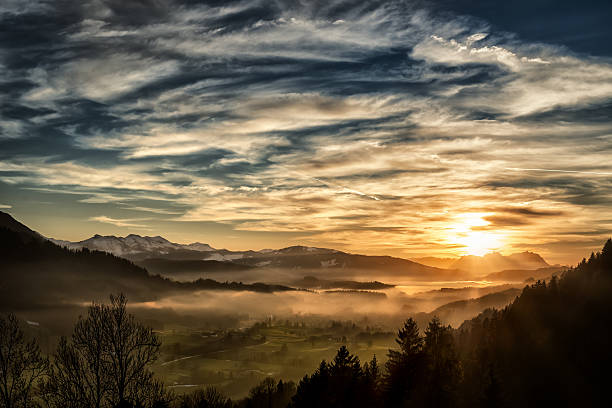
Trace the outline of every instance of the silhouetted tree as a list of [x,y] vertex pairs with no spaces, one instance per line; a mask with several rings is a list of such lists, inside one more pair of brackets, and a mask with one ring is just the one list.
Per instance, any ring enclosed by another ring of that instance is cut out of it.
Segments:
[[457,389],[461,376],[461,367],[455,345],[451,327],[442,325],[439,318],[434,317],[430,322],[425,332],[425,341],[423,349],[426,360],[426,375],[427,381],[425,389],[425,402],[428,407],[448,407],[457,405]]
[[249,397],[239,403],[237,407],[256,408],[286,408],[289,404],[296,391],[296,386],[292,381],[286,382],[281,381],[276,382],[273,378],[268,377],[259,384],[250,390]]
[[49,361],[41,356],[39,346],[34,339],[27,341],[15,315],[9,313],[8,317],[0,316],[0,408],[29,408],[39,406],[35,394],[35,388],[38,382],[46,373]]
[[423,345],[423,339],[420,335],[418,325],[414,319],[409,318],[398,332],[396,342],[399,346],[399,350],[389,350],[388,355],[388,360],[385,365],[386,373],[383,379],[383,384],[386,406],[393,407],[397,407],[410,400],[415,389],[421,379],[424,366]]
[[334,408],[340,408],[349,407],[354,408],[375,406],[380,403],[376,399],[377,393],[371,378],[366,375],[357,356],[352,355],[345,346],[341,346],[331,363],[321,362],[319,367],[312,376],[305,376],[298,385],[296,393],[292,400],[292,406],[296,408],[319,406]]
[[179,399],[178,408],[231,408],[232,404],[231,400],[222,395],[218,390],[213,387],[208,387],[203,390],[197,390],[190,394],[184,395]]
[[110,305],[100,304],[93,304],[88,308],[87,318],[80,318],[73,331],[71,342],[64,338],[61,339],[55,354],[49,378],[43,386],[45,400],[50,407],[65,408],[77,407],[110,408],[151,407],[168,399],[162,384],[155,380],[149,368],[159,354],[160,342],[152,330],[141,325],[126,310],[127,301],[124,295],[110,296]]

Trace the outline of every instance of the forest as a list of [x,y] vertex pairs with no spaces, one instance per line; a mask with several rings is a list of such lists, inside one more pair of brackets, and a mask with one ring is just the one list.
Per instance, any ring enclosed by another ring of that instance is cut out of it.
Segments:
[[389,349],[386,364],[379,364],[376,357],[364,363],[345,346],[341,346],[331,361],[321,361],[317,369],[297,382],[268,378],[252,389],[246,398],[233,401],[211,387],[179,395],[174,394],[153,373],[150,366],[158,357],[162,345],[158,335],[128,312],[125,295],[110,296],[110,303],[92,303],[86,314],[78,319],[71,336],[62,338],[52,356],[44,356],[37,341],[25,334],[20,321],[12,313],[0,318],[0,407],[97,407],[111,408],[210,407],[373,407],[465,407],[562,406],[604,406],[608,398],[606,373],[612,362],[608,347],[612,339],[612,238],[602,248],[560,276],[528,285],[510,305],[501,310],[489,309],[455,329],[445,325],[435,316],[425,327],[419,327],[414,319],[408,318],[397,332],[396,347]]

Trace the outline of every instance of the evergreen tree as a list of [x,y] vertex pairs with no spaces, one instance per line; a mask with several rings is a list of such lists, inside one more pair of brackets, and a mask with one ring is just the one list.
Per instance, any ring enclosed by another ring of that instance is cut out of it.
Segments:
[[461,368],[452,333],[452,328],[449,326],[443,326],[439,318],[434,317],[430,322],[425,332],[425,343],[423,349],[426,361],[426,370],[427,384],[424,388],[425,393],[424,398],[428,407],[436,408],[456,406],[458,395],[457,389],[461,378]]
[[384,386],[385,404],[389,407],[398,407],[410,400],[414,390],[420,380],[422,373],[424,360],[423,357],[423,339],[420,335],[418,325],[414,319],[409,318],[398,332],[396,342],[399,346],[399,350],[389,350],[388,355],[388,360],[385,365],[386,371],[383,381]]

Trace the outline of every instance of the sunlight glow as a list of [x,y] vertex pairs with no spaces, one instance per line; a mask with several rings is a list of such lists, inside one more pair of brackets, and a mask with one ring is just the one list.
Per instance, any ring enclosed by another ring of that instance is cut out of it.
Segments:
[[454,244],[463,246],[462,255],[469,255],[482,256],[490,252],[499,250],[503,245],[503,236],[501,233],[484,230],[480,230],[479,227],[485,227],[491,223],[482,218],[490,214],[487,213],[468,213],[457,216],[458,223],[451,226],[452,235],[449,240]]

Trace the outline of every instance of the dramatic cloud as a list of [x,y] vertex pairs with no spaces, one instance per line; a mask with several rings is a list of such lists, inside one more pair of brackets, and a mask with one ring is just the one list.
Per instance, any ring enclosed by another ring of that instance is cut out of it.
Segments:
[[[211,241],[212,246],[242,249],[301,243],[362,252],[407,256],[464,254],[478,241],[488,241],[484,248],[508,252],[536,249],[553,261],[573,262],[612,233],[612,161],[612,57],[594,43],[548,41],[554,36],[533,37],[524,26],[510,27],[496,16],[481,14],[465,2],[380,1],[284,2],[98,1],[5,1],[0,10],[0,192],[16,215],[36,212],[34,202],[45,202],[43,233],[57,238],[82,239],[96,231],[97,223],[122,233],[144,228],[180,241]],[[81,222],[78,230],[61,227],[67,211]],[[543,32],[556,32],[554,24],[541,14]],[[594,38],[606,38],[604,25],[591,27]],[[527,1],[515,5],[532,18]]]

